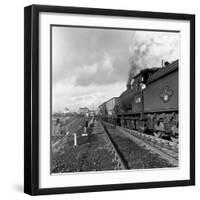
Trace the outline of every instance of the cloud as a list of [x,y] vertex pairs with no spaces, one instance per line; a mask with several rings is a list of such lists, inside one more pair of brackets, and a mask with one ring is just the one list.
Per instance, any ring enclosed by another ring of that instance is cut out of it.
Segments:
[[130,59],[131,61],[131,66],[130,73],[136,74],[140,71],[139,70],[149,67],[147,68],[157,67],[161,67],[161,60],[163,59],[166,61],[172,62],[173,61],[180,58],[180,54],[179,50],[180,44],[179,45],[180,34],[178,33],[166,32],[161,32],[139,31],[135,31],[134,30],[132,39],[131,44],[129,47],[129,49],[132,55]]
[[87,87],[82,86],[78,86],[70,83],[68,85],[60,83],[56,85],[53,90],[53,111],[63,110],[66,107],[70,108],[70,110],[77,111],[79,107],[87,107],[90,109],[95,109],[103,102],[115,96],[119,96],[120,93],[125,90],[125,82],[120,82],[116,83],[110,84],[105,87],[104,85],[91,85]]
[[120,30],[84,28],[62,27],[53,27],[52,55],[53,89],[53,111],[61,110],[66,107],[70,108],[72,110],[76,110],[80,107],[86,106],[92,109],[96,107],[105,101],[115,96],[119,96],[125,89],[129,72],[136,74],[141,69],[149,67],[157,67],[161,66],[161,59],[172,61],[179,58],[179,33],[154,32],[144,31]]
[[98,62],[92,65],[86,65],[80,68],[76,71],[76,75],[77,73],[75,84],[78,85],[83,86],[87,86],[92,84],[101,85],[105,85],[110,84],[119,80],[116,78],[117,74],[117,72],[115,76],[113,61],[109,55],[105,55],[100,62]]
[[[53,27],[53,78],[54,84],[61,82],[66,79],[76,76],[76,80],[75,84],[79,85],[83,84],[85,86],[95,83],[98,84],[110,84],[118,80],[125,80],[127,77],[127,73],[129,69],[129,56],[130,58],[129,45],[132,35],[131,31],[121,31],[102,29],[81,28],[61,27]],[[112,77],[108,75],[112,73]],[[95,76],[95,72],[97,72]]]

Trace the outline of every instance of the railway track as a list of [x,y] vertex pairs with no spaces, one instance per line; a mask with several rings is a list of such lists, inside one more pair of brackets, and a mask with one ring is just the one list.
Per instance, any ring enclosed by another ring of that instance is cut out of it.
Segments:
[[[70,141],[70,135],[65,135],[59,142],[54,145],[52,157],[52,170],[51,168],[52,173],[64,172],[91,171],[106,171],[116,169],[126,169],[126,167],[121,159],[120,155],[116,154],[115,148],[109,137],[102,126],[99,121],[96,121],[93,127],[87,130],[88,136],[86,137],[81,136],[84,130],[83,128],[76,134],[80,134],[78,142],[76,148]],[[80,124],[79,123],[77,127],[78,129]]]
[[112,157],[112,162],[115,163],[115,169],[128,169],[128,166],[124,159],[122,154],[121,153],[118,149],[115,143],[109,133],[109,132],[104,124],[102,126],[104,130],[107,142],[108,147],[107,148],[109,152],[113,158]]
[[158,138],[140,133],[139,132],[120,127],[118,127],[114,128],[113,125],[109,124],[110,123],[102,122],[103,126],[110,140],[114,145],[115,150],[120,157],[122,162],[127,169],[130,168],[127,163],[129,161],[124,161],[123,153],[121,153],[115,142],[112,138],[110,133],[111,129],[112,129],[120,133],[123,137],[127,138],[144,149],[144,148],[153,153],[158,155],[163,159],[167,161],[170,165],[175,167],[178,166],[178,144],[171,143],[170,141],[166,141]]
[[[55,162],[55,166],[52,170],[60,169],[57,171],[63,170],[67,172],[75,170],[85,171],[92,170],[108,170],[145,169],[160,168],[173,167],[178,166],[177,146],[175,145],[171,147],[165,140],[165,144],[161,144],[162,140],[160,140],[156,143],[151,142],[148,137],[144,137],[142,133],[137,133],[128,129],[120,127],[114,127],[113,125],[100,121],[96,121],[94,124],[93,131],[89,135],[89,140],[85,143],[81,143],[74,149],[72,144],[70,142],[70,134],[66,134],[62,139],[52,145],[52,153]],[[82,128],[79,132],[78,130],[84,123],[84,119],[78,119],[68,126],[66,130],[71,132],[72,134],[75,130],[77,134],[81,134],[84,130]],[[81,159],[76,160],[77,156]],[[73,164],[71,168],[72,162]]]

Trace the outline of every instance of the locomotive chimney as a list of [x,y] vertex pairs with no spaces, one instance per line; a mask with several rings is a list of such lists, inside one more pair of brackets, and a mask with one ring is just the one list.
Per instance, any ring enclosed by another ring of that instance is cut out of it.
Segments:
[[127,89],[131,89],[131,78],[132,80],[131,75],[130,73],[129,76],[127,83]]
[[131,73],[130,71],[129,76],[127,83],[127,89],[131,89],[133,77],[134,77],[134,73],[132,71]]

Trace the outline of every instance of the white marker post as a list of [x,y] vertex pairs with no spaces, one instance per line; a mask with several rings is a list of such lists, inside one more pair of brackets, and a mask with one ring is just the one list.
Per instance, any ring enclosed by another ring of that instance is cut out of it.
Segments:
[[78,134],[74,133],[74,146],[77,146],[77,135]]
[[80,134],[83,136],[88,136],[87,129],[87,127],[84,127],[84,133]]

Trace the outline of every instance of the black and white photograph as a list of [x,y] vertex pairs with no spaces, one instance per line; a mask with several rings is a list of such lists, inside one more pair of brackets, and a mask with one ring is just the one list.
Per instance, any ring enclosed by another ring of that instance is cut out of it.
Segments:
[[116,170],[144,170],[171,169],[179,167],[179,87],[180,35],[180,31],[167,30],[133,29],[100,27],[55,25],[51,25],[50,30],[51,34],[50,39],[51,46],[50,50],[51,76],[51,108],[50,155],[50,174],[91,172],[102,171],[116,172]]
[[32,195],[87,192],[181,186],[195,185],[195,69],[195,56],[194,52],[195,48],[195,16],[187,14],[125,10],[37,5],[33,5],[25,8],[25,117],[26,121],[24,138],[25,156],[24,164],[25,174],[24,178],[25,192]]

